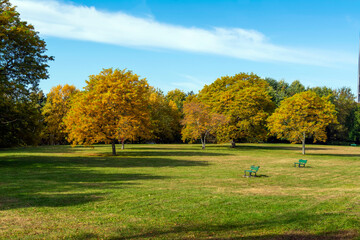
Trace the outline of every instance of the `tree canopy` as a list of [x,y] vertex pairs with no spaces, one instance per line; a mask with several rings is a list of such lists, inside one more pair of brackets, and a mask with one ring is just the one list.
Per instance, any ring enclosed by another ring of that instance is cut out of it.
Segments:
[[0,3],[0,34],[1,38],[0,45],[0,69],[1,91],[11,95],[21,96],[23,95],[28,96],[29,90],[32,90],[37,87],[40,80],[49,78],[48,77],[47,67],[48,68],[47,62],[54,58],[46,55],[46,43],[38,35],[33,26],[22,20],[21,22],[20,15],[10,3],[8,0],[2,0]]
[[169,102],[170,100],[173,101],[175,103],[179,111],[182,111],[183,105],[184,102],[187,96],[187,94],[181,90],[179,89],[175,89],[170,91],[166,94],[166,98]]
[[215,112],[229,117],[230,120],[228,126],[223,128],[221,140],[234,139],[232,140],[241,139],[252,142],[261,141],[265,139],[267,135],[266,127],[266,120],[273,111],[275,106],[269,94],[269,84],[258,76],[254,74],[239,73],[233,76],[227,76],[219,78],[211,84],[206,86],[199,92],[198,97],[200,101],[209,105],[211,110]]
[[180,132],[181,128],[180,124],[181,114],[177,104],[173,100],[166,98],[162,92],[153,88],[150,88],[150,100],[149,98],[151,117],[151,124],[152,138],[157,142],[174,142],[180,140]]
[[28,144],[35,144],[40,137],[41,119],[38,102],[42,97],[38,89],[39,80],[48,79],[47,62],[54,58],[46,55],[46,44],[38,35],[33,26],[20,19],[20,15],[8,0],[2,0],[0,3],[0,130],[0,134],[7,137],[4,142],[0,141],[0,146],[6,146]]
[[202,149],[205,149],[206,139],[211,134],[215,134],[220,127],[225,125],[229,121],[224,115],[212,112],[210,110],[204,103],[195,101],[190,102],[186,102],[184,105],[184,119],[181,121],[184,126],[182,130],[182,137],[183,141],[190,140],[191,142],[195,140],[200,139],[202,144]]
[[281,102],[280,106],[275,111],[268,119],[268,126],[270,133],[275,135],[280,138],[284,138],[294,143],[302,142],[303,146],[303,154],[305,154],[305,141],[307,137],[313,137],[315,142],[318,141],[326,141],[326,127],[331,123],[336,123],[336,113],[335,106],[329,100],[329,96],[325,97],[319,97],[314,91],[307,91],[296,94],[292,97],[287,98]]
[[111,143],[114,156],[116,153],[115,144],[117,140],[123,143],[128,139],[134,140],[138,137],[148,138],[149,134],[150,115],[149,108],[149,87],[146,79],[141,79],[131,71],[115,69],[109,69],[105,69],[97,75],[90,75],[88,81],[86,81],[87,85],[81,93],[75,95],[72,101],[71,107],[65,119],[66,128],[69,135],[69,140],[74,144],[91,144],[100,142]]
[[67,135],[65,131],[65,126],[63,121],[70,107],[71,98],[75,93],[79,92],[74,85],[65,84],[64,86],[59,85],[55,87],[53,87],[47,95],[47,100],[42,110],[42,114],[44,115],[44,120],[46,125],[44,131],[44,138],[48,140],[50,144],[62,144],[66,143]]
[[[40,81],[48,78],[48,62],[55,58],[46,54],[46,44],[32,25],[20,19],[20,15],[8,0],[0,0],[0,136],[0,147],[36,144],[44,137],[43,143],[66,143],[66,138],[74,144],[89,144],[101,142],[113,144],[113,154],[116,154],[115,143],[120,141],[123,147],[126,140],[139,141],[150,139],[157,142],[175,142],[180,140],[181,128],[180,122],[184,124],[182,139],[192,140],[201,139],[205,147],[206,136],[215,135],[219,141],[239,141],[254,142],[265,141],[270,133],[293,142],[302,142],[311,137],[316,141],[326,141],[333,143],[360,142],[360,107],[354,100],[354,96],[349,88],[333,89],[325,87],[306,88],[297,80],[289,84],[283,80],[279,81],[269,78],[263,79],[252,73],[240,73],[233,76],[223,76],[206,86],[196,96],[192,91],[187,93],[176,88],[165,95],[160,90],[148,86],[147,81],[127,70],[105,69],[97,75],[91,75],[83,91],[76,90],[74,86],[67,85],[54,87],[46,97],[38,87]],[[276,108],[276,112],[269,118]]]

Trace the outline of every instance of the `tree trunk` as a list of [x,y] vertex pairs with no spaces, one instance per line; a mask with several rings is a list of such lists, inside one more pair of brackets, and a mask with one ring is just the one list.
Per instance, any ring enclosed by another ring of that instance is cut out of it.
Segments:
[[122,140],[122,148],[120,149],[124,150],[124,144],[125,140]]
[[115,156],[116,154],[115,140],[112,140],[112,155]]
[[303,134],[302,147],[302,154],[305,155],[305,140],[306,136],[305,135],[305,131]]
[[231,148],[235,148],[236,146],[236,144],[234,140],[232,138],[231,143]]
[[205,135],[204,138],[202,140],[202,149],[205,149],[205,140],[206,142],[205,137],[206,139]]
[[50,145],[55,145],[54,140],[54,134],[50,134]]

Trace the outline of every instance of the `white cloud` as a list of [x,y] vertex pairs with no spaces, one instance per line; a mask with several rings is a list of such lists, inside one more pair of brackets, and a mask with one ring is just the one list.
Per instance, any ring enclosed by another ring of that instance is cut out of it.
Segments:
[[51,0],[10,0],[13,4],[17,6],[22,18],[35,26],[36,30],[45,36],[91,41],[133,47],[149,47],[212,54],[256,61],[275,61],[297,63],[325,66],[335,66],[343,64],[354,64],[354,60],[350,56],[340,53],[335,53],[336,59],[330,53],[311,50],[289,48],[270,43],[266,37],[258,31],[235,28],[222,28],[204,29],[193,27],[192,28],[162,23],[150,18],[135,17],[121,12],[110,12],[100,11],[93,7],[82,6]]

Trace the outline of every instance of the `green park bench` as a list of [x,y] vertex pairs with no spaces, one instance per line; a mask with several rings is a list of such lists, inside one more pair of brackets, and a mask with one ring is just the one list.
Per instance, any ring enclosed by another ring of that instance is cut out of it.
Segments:
[[358,146],[355,144],[351,144],[351,146]]
[[297,164],[299,168],[300,167],[302,166],[305,167],[305,165],[307,162],[307,160],[299,159],[299,161],[294,163],[294,167],[296,167]]
[[255,172],[255,177],[258,170],[259,170],[260,166],[256,166],[252,165],[250,168],[250,170],[245,170],[244,173],[244,178],[246,176],[246,172],[247,172],[249,173],[249,177],[251,177],[253,172],[254,174]]

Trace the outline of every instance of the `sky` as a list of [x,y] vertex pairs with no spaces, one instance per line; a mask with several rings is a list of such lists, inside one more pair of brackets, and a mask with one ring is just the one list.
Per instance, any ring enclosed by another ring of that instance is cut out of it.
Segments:
[[350,87],[355,94],[357,90],[357,68],[359,52],[360,12],[360,0],[268,0],[208,1],[182,0],[173,1],[157,0],[10,0],[20,14],[21,19],[31,23],[47,43],[47,54],[55,57],[55,61],[49,63],[49,79],[41,81],[40,88],[46,93],[56,85],[72,84],[80,89],[84,87],[89,75],[95,75],[105,68],[128,69],[148,80],[149,84],[166,92],[178,88],[186,92],[191,91],[198,92],[205,84],[209,85],[221,76],[232,76],[239,72],[254,73],[264,78],[268,77],[290,83],[296,79],[306,86],[325,86],[333,88]]

